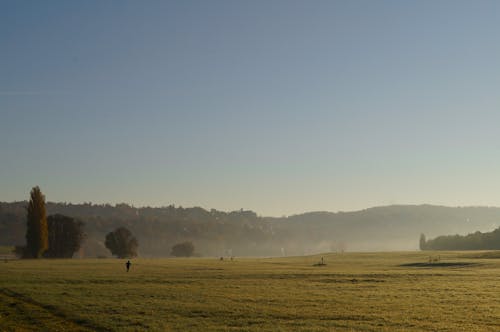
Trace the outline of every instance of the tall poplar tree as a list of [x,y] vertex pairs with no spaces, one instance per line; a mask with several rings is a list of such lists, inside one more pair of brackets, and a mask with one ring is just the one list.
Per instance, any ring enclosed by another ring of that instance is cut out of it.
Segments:
[[27,209],[27,221],[26,244],[26,251],[29,256],[33,258],[40,258],[44,252],[48,249],[48,228],[45,205],[45,198],[38,186],[31,189],[30,198]]

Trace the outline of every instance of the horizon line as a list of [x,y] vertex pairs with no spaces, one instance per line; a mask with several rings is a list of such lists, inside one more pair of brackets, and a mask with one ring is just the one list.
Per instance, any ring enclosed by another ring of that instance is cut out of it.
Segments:
[[[223,212],[227,213],[245,211],[254,212],[258,217],[271,218],[286,218],[313,213],[329,213],[333,214],[344,213],[351,213],[364,211],[377,208],[398,207],[421,207],[425,206],[451,208],[500,208],[500,206],[482,205],[474,205],[454,206],[428,203],[414,204],[394,204],[371,206],[370,207],[353,210],[342,210],[332,211],[324,210],[304,211],[304,212],[278,216],[269,216],[261,215],[256,211],[249,209],[224,210],[220,210],[213,208],[208,208],[200,206],[196,206],[184,207],[180,205],[173,204],[157,206],[135,206],[132,204],[124,202],[113,203],[104,203],[82,202],[79,203],[65,202],[47,201],[46,204],[80,205],[101,206],[109,206],[115,208],[119,205],[126,205],[131,208],[138,210],[143,209],[162,209],[170,207],[187,209],[194,208],[200,208],[207,211],[215,210],[219,212]],[[11,204],[28,202],[28,200],[8,201],[0,201],[0,204]]]

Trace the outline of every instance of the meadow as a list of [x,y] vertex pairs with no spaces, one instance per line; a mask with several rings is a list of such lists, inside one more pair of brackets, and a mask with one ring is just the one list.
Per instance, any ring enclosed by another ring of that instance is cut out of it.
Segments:
[[[399,252],[394,253],[351,253],[279,258],[239,258],[221,261],[215,258],[165,259],[133,259],[130,273],[125,271],[125,260],[114,259],[30,260],[0,261],[0,331],[140,331],[145,330],[164,331],[500,331],[500,255],[496,252]],[[323,256],[326,266],[316,266]],[[436,262],[429,263],[429,257]]]

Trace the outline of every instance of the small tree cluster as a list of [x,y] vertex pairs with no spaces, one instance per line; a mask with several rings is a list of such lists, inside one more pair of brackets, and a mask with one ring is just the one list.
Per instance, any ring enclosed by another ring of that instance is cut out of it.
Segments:
[[83,227],[83,222],[63,215],[53,215],[46,218],[45,197],[38,186],[31,189],[30,200],[27,207],[27,221],[26,242],[26,246],[16,246],[14,253],[19,256],[25,258],[38,258],[42,257],[63,258],[71,258],[75,252],[79,249],[84,238]]

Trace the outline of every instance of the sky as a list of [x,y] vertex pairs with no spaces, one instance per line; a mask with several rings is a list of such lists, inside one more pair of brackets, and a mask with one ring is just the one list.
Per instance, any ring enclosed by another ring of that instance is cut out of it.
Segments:
[[228,211],[246,209],[264,216],[280,216],[312,211],[348,211],[389,204],[434,204],[454,206],[500,206],[500,1],[289,1],[34,1],[0,0],[0,201],[26,200],[32,187],[39,184],[48,201],[80,203],[126,203],[136,206],[198,206]]

